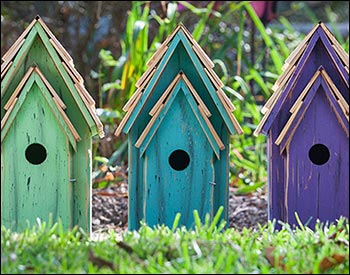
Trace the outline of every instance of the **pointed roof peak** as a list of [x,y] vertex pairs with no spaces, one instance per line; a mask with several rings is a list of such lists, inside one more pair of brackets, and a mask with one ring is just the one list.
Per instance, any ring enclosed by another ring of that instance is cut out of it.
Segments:
[[[283,72],[272,87],[273,93],[261,110],[264,116],[253,134],[258,135],[260,132],[265,133],[270,129],[275,118],[281,110],[284,101],[292,88],[298,80],[301,73],[303,73],[303,68],[319,40],[324,45],[325,50],[330,57],[335,66],[339,72],[340,77],[344,80],[344,84],[348,87],[349,69],[349,57],[348,55],[325,24],[320,21],[312,29],[286,60],[282,68]],[[321,65],[316,69],[316,74],[326,74],[326,63],[325,67]]]
[[[37,15],[2,57],[1,72],[2,83],[1,96],[2,98],[8,91],[7,90],[13,74],[18,71],[18,64],[22,64],[23,60],[23,55],[27,54],[34,40],[40,37],[49,55],[54,56],[53,61],[61,76],[71,80],[69,83],[68,88],[73,97],[82,98],[76,101],[81,111],[85,114],[84,117],[86,119],[87,123],[95,134],[95,127],[101,139],[104,135],[103,126],[95,112],[95,102],[91,95],[85,89],[83,79],[75,67],[72,58],[48,27],[39,15]],[[32,67],[38,67],[35,61],[32,65]],[[17,62],[16,66],[12,65]]]

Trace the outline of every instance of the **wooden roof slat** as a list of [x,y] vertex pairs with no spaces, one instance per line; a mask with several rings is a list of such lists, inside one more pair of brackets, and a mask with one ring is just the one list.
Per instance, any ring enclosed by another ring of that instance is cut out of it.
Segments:
[[283,72],[272,87],[272,90],[275,91],[279,89],[280,87],[284,87],[286,83],[289,79],[294,71],[295,71],[296,67],[294,64],[293,66],[291,66],[289,70]]
[[52,94],[53,98],[55,98],[57,103],[62,109],[66,109],[66,106],[62,100],[58,95],[54,89],[49,82],[42,73],[38,67],[34,67],[34,72],[36,72],[42,80],[48,89],[51,94]]
[[224,85],[221,80],[214,72],[211,68],[209,71],[209,69],[204,67],[204,70],[211,81],[213,85],[216,89],[221,89]]
[[32,21],[26,28],[22,33],[12,45],[6,53],[2,56],[2,60],[5,62],[9,62],[12,58],[9,58],[10,54],[11,56],[13,52],[17,50],[18,51],[17,45],[20,43],[22,43],[22,39],[23,41],[27,35],[34,25],[36,21],[36,19],[33,19]]
[[159,108],[165,101],[168,97],[168,96],[172,91],[174,87],[179,81],[181,77],[181,73],[177,74],[167,88],[163,93],[156,103],[152,108],[149,113],[152,116],[154,116]]
[[25,41],[25,39],[24,39],[20,41],[13,50],[9,51],[8,50],[8,55],[7,59],[2,63],[4,64],[1,64],[1,73],[3,70],[3,68],[8,67],[6,66],[10,63],[12,63],[12,61],[15,56],[18,52],[20,48],[21,48]]
[[319,24],[316,24],[304,38],[301,42],[296,48],[289,56],[286,60],[285,63],[290,64],[293,58],[294,60],[296,54],[297,56],[301,50],[304,46],[304,45],[308,43],[308,42],[319,26]]
[[74,76],[73,80],[82,84],[83,83],[84,83],[82,76],[79,73],[75,68],[73,62],[68,60],[68,59],[64,53],[62,53],[62,45],[57,45],[51,37],[49,40],[51,44],[52,44],[56,51],[63,61],[62,63],[65,67],[71,77],[72,73]]
[[6,67],[2,68],[1,69],[1,80],[3,78],[6,73],[13,63],[13,61],[10,61],[7,65]]
[[143,89],[137,89],[126,103],[123,107],[122,110],[126,112],[128,112],[129,111],[131,106],[136,106],[132,103],[134,103],[139,94],[142,94]]
[[[220,142],[216,141],[216,140],[213,134],[214,128],[210,131],[210,126],[211,124],[205,113],[203,109],[200,111],[202,106],[198,105],[194,98],[192,93],[182,77],[176,84],[176,86],[174,87],[164,103],[163,103],[158,107],[157,111],[148,124],[138,140],[137,145],[141,150],[140,157],[142,156],[147,147],[166,114],[175,98],[181,89],[183,91],[185,96],[195,116],[199,122],[203,131],[212,147],[219,160],[220,156],[218,150],[223,150],[224,146],[219,138]],[[154,126],[155,122],[158,124]],[[207,132],[205,127],[207,127]],[[217,145],[217,150],[215,149]],[[213,143],[215,140],[215,144]]]
[[198,105],[198,108],[207,125],[215,140],[220,149],[221,150],[225,149],[225,147],[223,143],[215,130],[208,117],[206,116],[204,111],[201,105]]
[[12,102],[10,106],[9,105],[8,109],[3,118],[1,121],[1,130],[3,130],[4,126],[6,123],[16,103],[18,99],[17,96]]
[[[80,135],[78,133],[71,122],[66,114],[63,110],[62,108],[59,108],[58,109],[61,114],[64,120],[66,121],[67,125],[72,133],[76,141],[80,141],[81,139]],[[53,97],[53,99],[57,107],[60,107],[60,103],[58,102],[57,98]]]
[[210,117],[211,115],[211,113],[204,103],[201,98],[198,94],[193,86],[185,74],[183,73],[181,77],[185,82],[187,86],[191,92],[193,94],[194,98],[202,108],[207,117]]
[[91,109],[95,110],[95,102],[91,95],[89,93],[86,89],[84,85],[78,82],[79,83],[75,83],[75,85],[82,96],[85,98]]
[[337,40],[325,24],[321,22],[320,25],[334,46],[335,49],[338,54],[346,66],[349,67],[349,56],[341,46]]
[[119,125],[115,131],[114,134],[115,136],[119,136],[121,134],[122,130],[132,113],[132,109],[135,107],[142,95],[141,91],[140,93],[137,94],[137,96],[134,101],[131,105],[128,112],[126,114],[121,121]]
[[227,112],[233,113],[236,109],[235,107],[230,100],[226,94],[223,90],[220,89],[215,92],[219,95],[218,96],[222,102],[223,106],[226,108]]
[[26,73],[21,80],[16,88],[7,102],[4,106],[4,109],[8,111],[10,107],[18,96],[23,87],[34,70],[34,67],[30,67],[27,71]]
[[303,101],[306,95],[309,91],[311,87],[314,83],[320,74],[323,69],[318,69],[308,82],[307,84],[295,102],[292,106],[290,110],[291,114],[292,113],[296,112],[297,108],[298,105],[300,101]]
[[210,60],[209,60],[205,54],[202,49],[194,44],[192,47],[193,51],[197,54],[200,60],[206,68],[211,69],[215,66],[213,62]]
[[276,146],[277,145],[281,145],[280,144],[284,138],[286,134],[294,120],[302,106],[303,102],[304,101],[299,101],[295,108],[295,110],[292,114],[283,128],[279,135],[275,141]]
[[141,145],[144,140],[149,132],[151,128],[155,122],[157,120],[158,116],[163,108],[164,108],[165,104],[163,103],[161,103],[158,107],[158,108],[149,122],[146,126],[145,128],[142,132],[140,136],[137,140],[135,144],[135,147],[140,148]]
[[154,67],[159,61],[163,56],[166,51],[167,51],[168,47],[167,45],[163,45],[165,46],[161,47],[157,50],[155,52],[149,60],[147,61],[146,65],[149,67],[153,66]]
[[346,101],[330,77],[325,70],[322,70],[321,72],[322,76],[325,80],[330,89],[336,96],[336,97],[339,101],[345,110],[349,113],[349,103],[346,102]]
[[[99,135],[102,139],[103,135],[104,137],[103,126],[96,113],[95,114],[95,109],[91,108],[87,108],[89,112],[97,127],[99,134]],[[81,97],[84,102],[86,106],[89,106],[89,103],[88,103],[86,98],[84,97],[85,96]],[[78,83],[75,83],[74,86],[75,86],[78,91],[80,87],[80,85]]]
[[294,65],[292,69],[288,71],[288,74],[284,76],[283,82],[281,82],[281,83],[267,101],[261,110],[261,113],[264,114],[270,109],[273,108],[273,107],[281,93],[283,89],[290,79],[296,68]]

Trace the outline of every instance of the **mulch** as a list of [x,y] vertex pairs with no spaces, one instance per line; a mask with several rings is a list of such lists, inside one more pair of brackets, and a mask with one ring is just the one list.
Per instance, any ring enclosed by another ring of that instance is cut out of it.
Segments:
[[[106,232],[112,229],[119,232],[127,230],[128,214],[128,188],[127,181],[125,180],[117,183],[114,183],[103,189],[94,188],[92,192],[92,232]],[[258,191],[248,194],[239,196],[235,194],[235,188],[230,187],[229,198],[228,227],[242,230],[244,227],[249,228],[258,229],[260,223],[261,227],[266,224],[268,219],[267,212],[267,199],[266,192],[263,190]]]

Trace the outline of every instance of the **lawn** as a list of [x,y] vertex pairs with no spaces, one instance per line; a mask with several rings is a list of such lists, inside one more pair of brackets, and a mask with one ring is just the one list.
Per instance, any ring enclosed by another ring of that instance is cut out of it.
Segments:
[[172,273],[197,274],[248,274],[252,273],[267,274],[349,274],[349,221],[342,218],[335,223],[327,224],[317,224],[314,230],[302,225],[293,229],[287,224],[282,224],[282,230],[275,230],[275,220],[256,230],[245,228],[241,231],[231,228],[225,229],[225,223],[215,224],[220,214],[219,211],[211,224],[208,219],[202,223],[194,211],[196,223],[192,230],[178,227],[175,219],[173,228],[161,226],[151,228],[143,224],[138,231],[127,231],[119,235],[114,231],[109,231],[102,239],[97,240],[76,227],[69,231],[64,231],[59,223],[52,224],[40,223],[20,233],[1,227],[1,274],[35,273],[46,274],[51,273],[64,274],[68,273],[127,274],[139,273],[150,274]]

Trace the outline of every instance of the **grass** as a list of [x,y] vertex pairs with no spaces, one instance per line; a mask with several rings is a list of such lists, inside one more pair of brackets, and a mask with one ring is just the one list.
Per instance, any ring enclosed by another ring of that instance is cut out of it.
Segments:
[[217,225],[215,219],[210,223],[208,219],[203,225],[197,216],[193,230],[178,227],[175,220],[173,228],[161,226],[151,228],[144,224],[138,231],[128,231],[118,237],[114,231],[110,231],[103,240],[96,241],[77,227],[67,232],[63,230],[58,222],[51,226],[44,223],[35,226],[20,233],[1,227],[1,274],[36,273],[45,274],[49,273],[76,274],[92,273],[101,274],[112,273],[127,274],[191,273],[200,274],[247,274],[251,273],[268,274],[296,274],[300,273],[321,274],[349,274],[349,225],[348,220],[341,218],[337,223],[325,224],[318,223],[314,230],[302,225],[293,230],[286,224],[282,224],[282,230],[276,231],[274,222],[270,222],[259,230],[245,229],[239,231],[232,228],[224,229],[225,223]]

